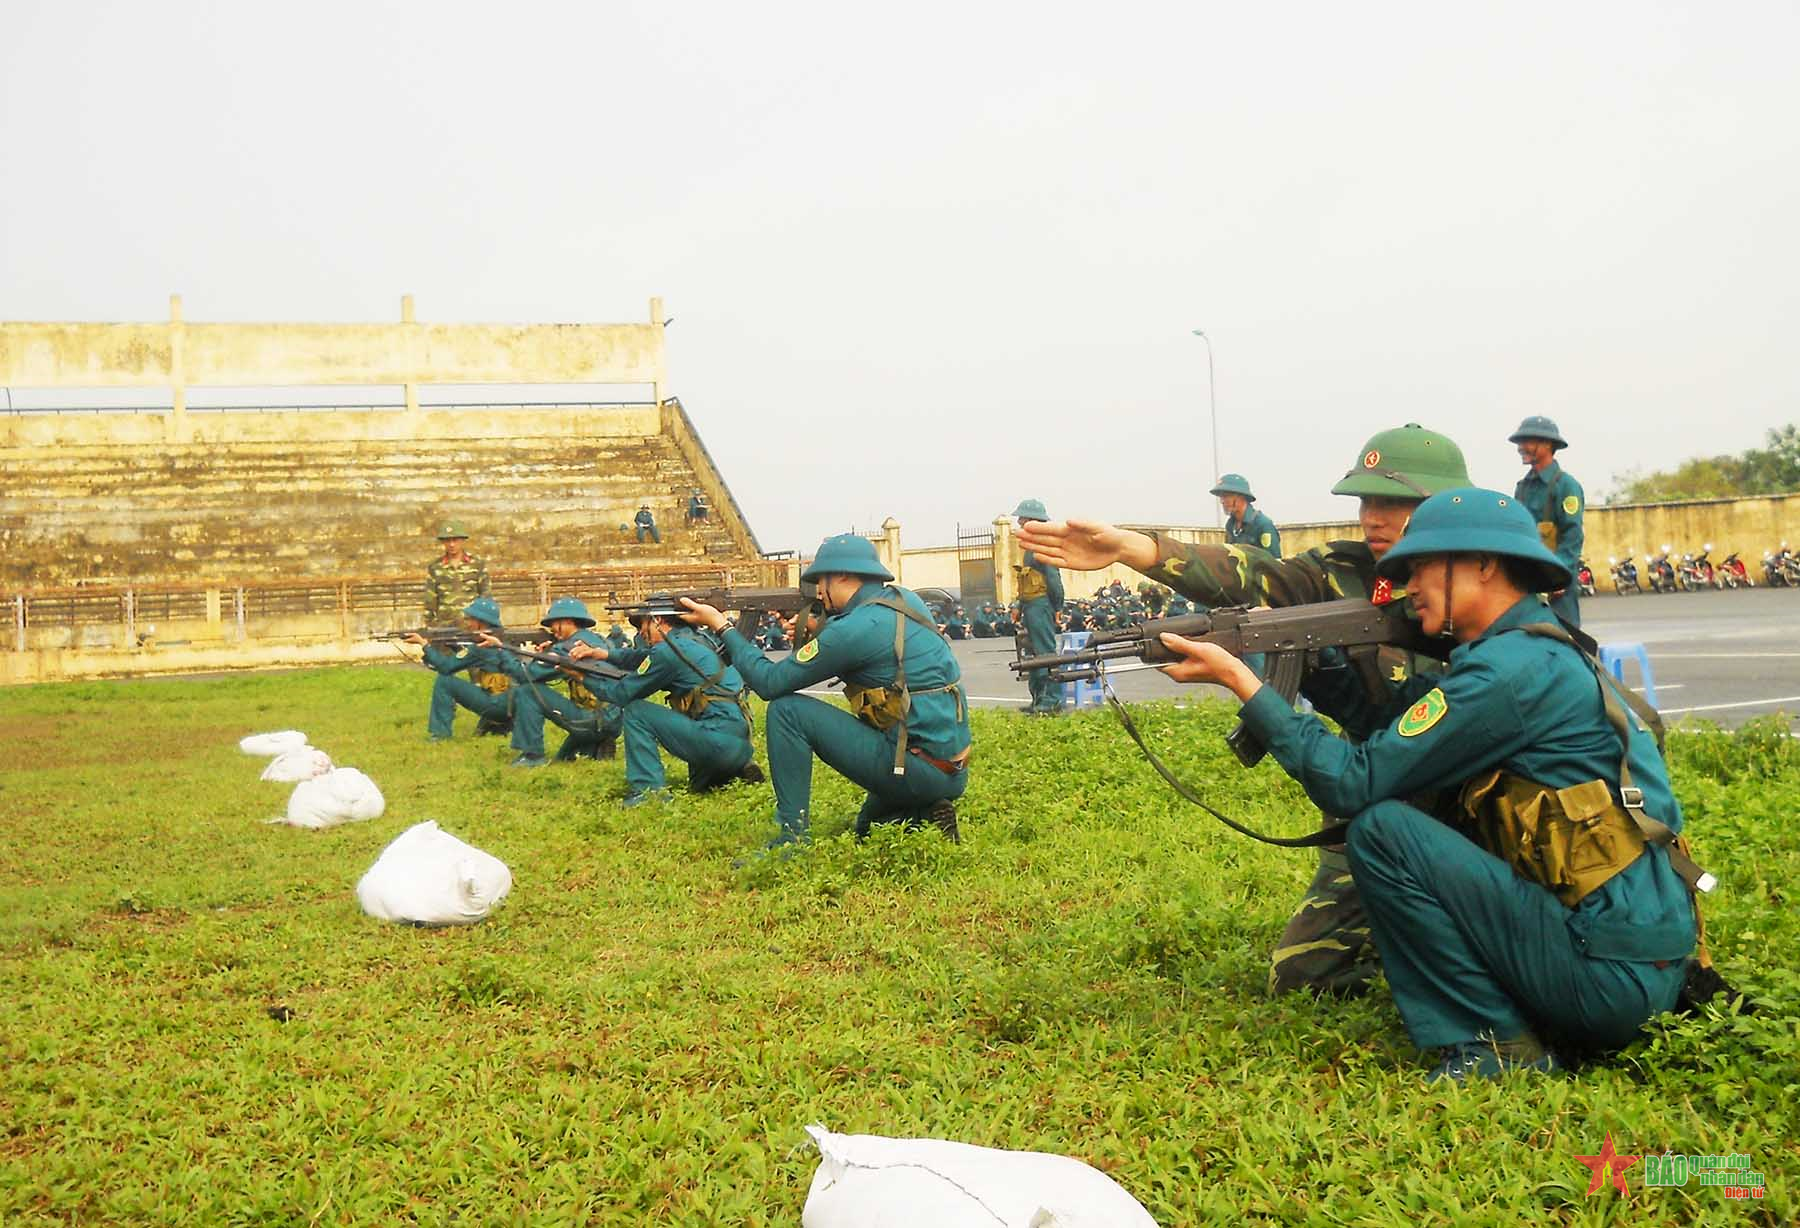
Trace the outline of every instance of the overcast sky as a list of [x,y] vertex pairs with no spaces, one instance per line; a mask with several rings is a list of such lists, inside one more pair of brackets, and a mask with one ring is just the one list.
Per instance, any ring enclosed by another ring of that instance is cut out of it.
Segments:
[[1327,493],[1376,429],[1416,420],[1456,437],[1478,482],[1509,488],[1521,470],[1505,437],[1525,413],[1551,414],[1574,444],[1563,459],[1597,501],[1621,471],[1758,445],[1768,428],[1800,418],[1800,72],[1800,5],[1777,3],[1216,4],[669,4],[125,3],[6,0],[0,54],[0,319],[162,320],[176,291],[190,320],[390,320],[409,291],[423,321],[641,321],[653,294],[666,300],[672,380],[767,548],[810,547],[824,533],[898,517],[909,545],[936,544],[1033,494],[1052,509],[1120,520],[1213,523],[1205,329],[1215,345],[1220,468],[1244,472],[1278,522],[1349,517],[1355,504]]

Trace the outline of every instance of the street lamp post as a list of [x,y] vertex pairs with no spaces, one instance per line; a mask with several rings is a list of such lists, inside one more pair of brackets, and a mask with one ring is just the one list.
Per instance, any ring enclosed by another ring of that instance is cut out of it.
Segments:
[[[1219,458],[1218,429],[1214,375],[1213,347],[1210,339],[1202,329],[1195,329],[1191,332],[1206,343],[1208,362],[1208,386],[1212,441],[1213,475],[1215,482],[1221,473]],[[1215,499],[1215,512],[1218,525],[1223,527],[1223,511]]]

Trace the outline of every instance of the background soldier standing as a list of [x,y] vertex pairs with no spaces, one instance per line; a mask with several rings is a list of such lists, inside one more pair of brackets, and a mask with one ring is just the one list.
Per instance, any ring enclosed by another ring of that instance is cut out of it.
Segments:
[[[1540,415],[1527,417],[1508,439],[1517,446],[1520,459],[1531,467],[1515,488],[1515,498],[1534,516],[1542,543],[1574,574],[1578,573],[1584,540],[1585,497],[1581,485],[1554,460],[1555,452],[1568,446],[1553,421]],[[1569,625],[1579,627],[1579,586],[1572,583],[1550,596],[1550,608]]]
[[460,522],[450,522],[443,525],[437,537],[443,545],[443,554],[429,565],[425,597],[425,623],[432,626],[442,625],[449,614],[462,609],[476,598],[490,595],[491,588],[485,563],[466,551],[468,533]]
[[[1055,615],[1064,605],[1064,590],[1059,570],[1042,562],[1028,549],[1013,568],[1022,621],[1032,655],[1046,655],[1056,651]],[[1032,700],[1021,709],[1029,715],[1060,715],[1063,709],[1063,689],[1061,684],[1050,681],[1048,668],[1030,671],[1027,679]],[[1013,513],[1021,525],[1049,520],[1045,505],[1039,499],[1024,499]]]
[[1252,507],[1255,497],[1245,477],[1234,472],[1222,476],[1210,493],[1219,499],[1225,514],[1225,540],[1228,545],[1251,545],[1279,558],[1281,553],[1279,532],[1275,524],[1266,514]]

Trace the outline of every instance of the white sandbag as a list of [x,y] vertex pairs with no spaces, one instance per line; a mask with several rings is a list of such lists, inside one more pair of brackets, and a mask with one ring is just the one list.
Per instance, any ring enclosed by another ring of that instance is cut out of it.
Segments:
[[311,779],[331,771],[333,767],[331,760],[325,752],[309,746],[305,746],[299,749],[287,751],[271,760],[259,777],[264,781],[292,783]]
[[802,1215],[803,1228],[1082,1228],[1156,1228],[1155,1222],[1141,1204],[1113,1179],[1081,1161],[1051,1153],[998,1150],[938,1139],[896,1139],[864,1135],[838,1135],[816,1125],[806,1127],[822,1154]]
[[365,913],[380,919],[430,925],[469,924],[480,920],[509,893],[513,880],[504,862],[440,829],[435,821],[426,821],[409,828],[388,845],[357,885],[357,897]]
[[324,828],[347,822],[368,820],[381,816],[385,806],[384,798],[372,780],[356,768],[339,767],[314,778],[301,781],[290,796],[285,817],[273,821],[304,828]]
[[261,756],[277,756],[290,751],[304,748],[308,743],[307,735],[300,731],[288,730],[247,736],[239,740],[239,750],[246,754]]

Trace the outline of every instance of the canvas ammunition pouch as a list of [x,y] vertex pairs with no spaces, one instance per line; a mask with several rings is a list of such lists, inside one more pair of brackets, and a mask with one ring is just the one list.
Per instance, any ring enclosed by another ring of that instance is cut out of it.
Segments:
[[888,687],[858,687],[847,683],[845,689],[852,711],[858,719],[882,732],[899,726],[892,774],[904,776],[908,743],[906,723],[914,694],[951,693],[956,697],[959,722],[967,718],[967,701],[959,680],[937,687],[908,689],[906,682],[904,636],[909,619],[938,636],[937,625],[913,608],[897,595],[884,594],[865,603],[895,611],[899,616],[895,621],[895,681]]
[[1045,577],[1037,568],[1026,565],[1014,565],[1014,569],[1018,601],[1025,601],[1044,597],[1048,595],[1048,585]]
[[597,710],[600,704],[600,698],[577,679],[567,679],[567,690],[570,698],[578,706],[584,709]]
[[1558,530],[1554,522],[1546,520],[1537,522],[1537,528],[1542,543],[1547,550],[1555,551],[1559,538]]
[[495,671],[479,670],[470,670],[470,679],[477,686],[489,694],[501,694],[510,689],[511,680],[506,674]]
[[1559,789],[1496,768],[1464,784],[1457,807],[1464,831],[1480,846],[1508,863],[1520,876],[1552,891],[1570,909],[1642,855],[1647,840],[1622,805],[1615,800],[1610,784],[1598,779]]
[[[732,691],[720,685],[729,666],[721,652],[719,667],[709,674],[704,674],[701,684],[682,692],[669,691],[668,707],[692,719],[698,720],[716,699],[736,703],[748,726],[751,714],[744,688]],[[704,672],[683,652],[673,636],[664,640],[677,657],[692,673],[700,675]]]

